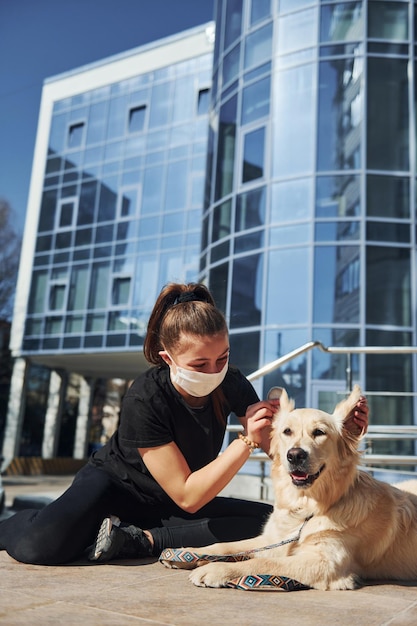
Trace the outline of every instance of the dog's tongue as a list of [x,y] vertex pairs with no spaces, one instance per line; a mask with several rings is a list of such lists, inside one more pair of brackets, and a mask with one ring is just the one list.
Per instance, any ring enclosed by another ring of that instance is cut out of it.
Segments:
[[296,479],[306,479],[308,478],[308,474],[304,472],[300,471],[295,471],[293,472],[292,472],[291,476]]

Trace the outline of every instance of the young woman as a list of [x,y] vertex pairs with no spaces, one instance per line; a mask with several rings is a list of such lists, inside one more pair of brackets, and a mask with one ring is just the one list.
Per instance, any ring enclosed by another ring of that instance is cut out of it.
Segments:
[[[243,539],[259,534],[272,508],[267,504],[217,496],[244,464],[253,450],[259,447],[268,452],[271,421],[280,399],[260,401],[251,385],[239,370],[229,365],[229,342],[226,321],[206,287],[198,284],[170,284],[163,289],[150,316],[143,352],[152,367],[134,381],[123,401],[119,427],[107,444],[93,455],[62,496],[40,511],[22,511],[0,524],[0,547],[17,560],[28,563],[53,565],[77,560],[86,555],[90,561],[105,562],[114,558],[135,558],[160,554],[165,547],[202,546],[215,542]],[[233,411],[238,417],[245,431],[220,454],[228,416]],[[363,398],[352,413],[351,428],[366,429],[368,408]]]

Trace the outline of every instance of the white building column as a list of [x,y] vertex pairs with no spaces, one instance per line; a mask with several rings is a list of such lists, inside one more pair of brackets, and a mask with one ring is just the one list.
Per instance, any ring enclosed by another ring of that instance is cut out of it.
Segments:
[[3,442],[2,455],[4,459],[3,467],[6,467],[19,453],[20,440],[25,406],[25,391],[27,364],[25,358],[17,358],[14,363],[11,381],[7,417]]
[[74,451],[74,458],[79,459],[83,459],[87,457],[88,441],[89,417],[91,402],[92,384],[84,378],[81,378],[80,387],[80,392],[75,436]]
[[46,412],[42,448],[42,458],[52,458],[56,456],[58,445],[63,400],[65,391],[65,386],[63,376],[56,371],[51,371],[49,389],[47,408]]

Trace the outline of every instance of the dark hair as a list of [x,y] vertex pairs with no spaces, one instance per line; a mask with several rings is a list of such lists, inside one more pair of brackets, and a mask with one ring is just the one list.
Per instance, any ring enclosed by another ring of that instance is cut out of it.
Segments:
[[165,363],[159,354],[161,350],[175,351],[183,335],[206,336],[227,332],[227,325],[223,313],[217,308],[210,292],[204,285],[195,283],[185,284],[170,283],[163,288],[157,299],[149,319],[143,349],[145,357],[149,363],[156,365]]
[[[183,339],[183,335],[210,336],[228,332],[226,320],[222,312],[216,307],[215,302],[210,292],[204,285],[195,283],[185,284],[170,283],[163,288],[155,304],[149,319],[143,349],[145,357],[149,363],[156,365],[166,365],[159,353],[161,350],[174,351]],[[223,425],[227,419],[226,402],[222,391],[219,386],[211,394],[215,416]]]

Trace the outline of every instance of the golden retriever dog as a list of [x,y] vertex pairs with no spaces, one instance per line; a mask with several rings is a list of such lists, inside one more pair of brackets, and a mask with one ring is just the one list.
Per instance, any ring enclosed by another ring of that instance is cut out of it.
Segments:
[[360,435],[356,436],[344,427],[346,419],[362,393],[357,385],[349,396],[337,405],[332,415],[320,410],[306,408],[296,409],[284,389],[280,402],[280,408],[274,419],[271,439],[272,475],[275,498],[274,510],[260,536],[248,540],[216,544],[202,548],[189,548],[190,551],[210,555],[226,555],[251,551],[247,560],[235,562],[199,562],[189,577],[195,585],[206,587],[225,587],[230,580],[249,575],[274,575],[294,579],[309,587],[324,590],[354,589],[366,580],[417,580],[417,496],[375,479],[367,473],[358,469]]

